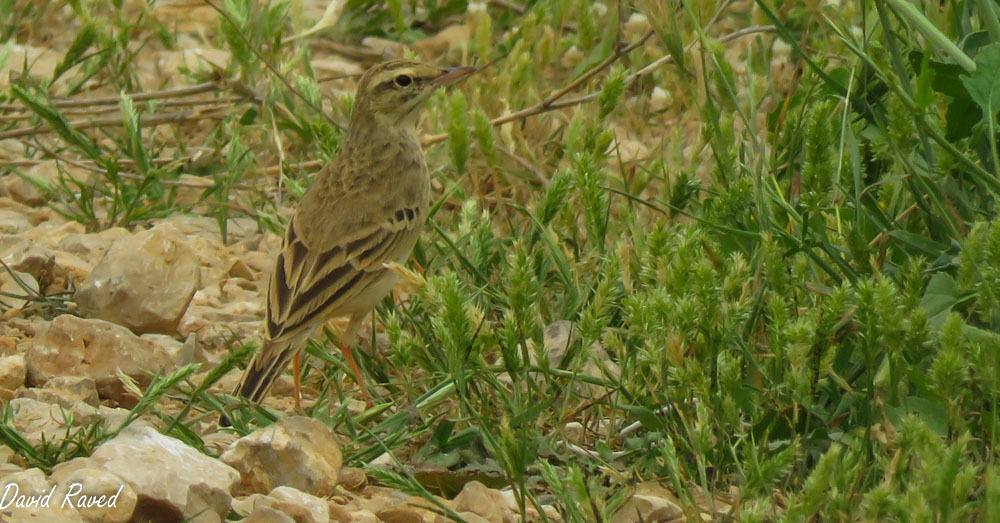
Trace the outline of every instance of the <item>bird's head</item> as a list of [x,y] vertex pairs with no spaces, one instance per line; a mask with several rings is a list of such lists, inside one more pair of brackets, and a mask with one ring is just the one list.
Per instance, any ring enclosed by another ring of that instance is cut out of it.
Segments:
[[384,125],[411,125],[415,122],[421,106],[437,88],[447,85],[475,71],[475,67],[442,68],[414,61],[398,59],[377,64],[366,71],[359,82],[352,115],[352,126],[359,123],[380,123]]

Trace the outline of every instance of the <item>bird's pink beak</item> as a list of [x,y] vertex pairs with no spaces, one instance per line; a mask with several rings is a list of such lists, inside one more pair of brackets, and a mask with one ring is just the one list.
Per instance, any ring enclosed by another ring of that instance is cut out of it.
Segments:
[[464,66],[466,67],[444,68],[442,74],[430,80],[430,84],[436,87],[444,86],[452,83],[471,74],[477,70],[477,67]]

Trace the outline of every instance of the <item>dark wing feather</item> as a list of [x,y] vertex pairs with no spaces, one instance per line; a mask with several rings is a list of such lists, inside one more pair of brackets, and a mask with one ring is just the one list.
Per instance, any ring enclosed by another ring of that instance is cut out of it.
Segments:
[[[344,310],[354,298],[361,294],[385,272],[384,263],[397,260],[407,254],[419,230],[421,213],[407,208],[389,214],[390,218],[356,236],[352,241],[331,246],[324,250],[307,247],[297,233],[297,221],[293,219],[289,226],[282,252],[277,258],[269,288],[266,326],[269,339],[294,337],[309,331],[326,318],[344,314]],[[403,220],[395,219],[402,214]]]

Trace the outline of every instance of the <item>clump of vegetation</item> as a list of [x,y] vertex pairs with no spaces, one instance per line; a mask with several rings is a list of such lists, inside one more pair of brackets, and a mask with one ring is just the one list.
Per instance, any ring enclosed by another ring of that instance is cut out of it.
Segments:
[[[427,232],[412,253],[426,283],[404,303],[385,302],[375,313],[389,340],[386,354],[362,356],[361,366],[391,404],[358,416],[334,408],[344,364],[315,340],[308,353],[333,365],[303,371],[328,394],[309,413],[353,437],[346,459],[360,465],[390,449],[407,465],[435,462],[462,478],[485,470],[512,486],[523,509],[556,499],[569,520],[603,520],[613,515],[636,479],[663,481],[688,505],[694,519],[706,491],[731,504],[734,519],[993,519],[1000,511],[1000,474],[995,460],[1000,436],[1000,223],[996,210],[1000,184],[997,119],[1000,108],[1000,19],[992,2],[944,2],[926,13],[907,1],[746,3],[556,0],[520,6],[509,3],[353,0],[326,26],[304,17],[299,3],[227,0],[209,41],[232,57],[208,75],[183,66],[176,72],[208,94],[205,111],[177,110],[136,72],[143,47],[178,48],[178,30],[150,10],[131,17],[122,3],[70,2],[71,11],[46,9],[43,2],[0,2],[0,34],[13,46],[36,42],[36,31],[57,16],[77,32],[51,76],[15,75],[0,96],[36,127],[24,134],[25,119],[5,120],[0,135],[21,141],[27,158],[41,154],[85,166],[97,175],[85,184],[65,175],[55,184],[37,179],[58,211],[95,229],[195,209],[218,217],[253,216],[264,229],[281,230],[282,210],[295,203],[316,167],[337,150],[350,101],[331,98],[309,62],[326,49],[309,43],[328,38],[351,48],[370,35],[412,44],[453,25],[469,23],[469,38],[440,60],[495,62],[460,87],[432,99],[425,124],[428,159],[439,183]],[[62,98],[101,86],[117,92],[118,122],[79,126]],[[170,390],[210,414],[227,403],[204,392],[222,371],[195,387],[181,374],[157,383],[156,398]],[[167,420],[170,432],[203,449],[187,411]],[[233,418],[240,434],[273,420],[274,413],[261,408]],[[546,329],[564,319],[574,323],[559,352],[546,345]],[[425,495],[420,478],[382,472],[378,479]],[[204,181],[198,201],[179,204],[174,197],[193,177]],[[32,459],[47,465],[73,452],[49,450]],[[227,360],[227,369],[246,357],[246,348]],[[7,63],[15,72],[31,64]]]

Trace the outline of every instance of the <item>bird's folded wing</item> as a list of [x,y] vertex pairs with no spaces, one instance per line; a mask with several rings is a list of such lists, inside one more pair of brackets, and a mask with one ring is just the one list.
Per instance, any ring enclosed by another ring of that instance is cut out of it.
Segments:
[[384,272],[383,264],[405,256],[423,217],[414,209],[404,208],[395,211],[378,224],[355,229],[346,242],[333,239],[326,245],[308,246],[299,235],[295,218],[289,225],[281,252],[276,260],[269,287],[266,328],[269,339],[287,338],[300,335],[330,317],[343,314],[343,308],[360,294]]

